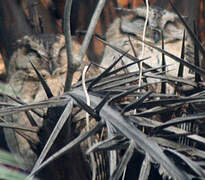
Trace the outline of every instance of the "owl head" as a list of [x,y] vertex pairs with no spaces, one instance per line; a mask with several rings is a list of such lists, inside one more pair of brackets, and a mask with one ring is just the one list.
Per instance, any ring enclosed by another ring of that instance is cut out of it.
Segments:
[[31,61],[41,73],[46,73],[51,74],[51,75],[55,73],[57,69],[58,69],[66,64],[66,60],[67,56],[63,55],[65,50],[65,39],[63,35],[42,34],[44,35],[33,36],[35,35],[29,35],[25,36],[17,42],[18,48],[14,53],[11,58],[9,68],[9,74],[13,74],[14,72],[19,70],[26,71],[30,71],[33,69],[30,62]]
[[[164,38],[182,39],[183,35],[183,26],[180,22],[179,18],[176,14],[165,9],[162,9],[158,7],[150,7],[149,10],[148,18],[148,22],[146,32],[146,37],[147,37],[151,38],[156,44],[161,38],[161,33],[163,30]],[[147,7],[143,6],[142,7],[138,7],[135,9],[118,9],[124,14],[126,14],[126,16],[122,16],[120,25],[120,29],[122,33],[138,35],[142,35],[145,21],[146,17],[146,8]]]

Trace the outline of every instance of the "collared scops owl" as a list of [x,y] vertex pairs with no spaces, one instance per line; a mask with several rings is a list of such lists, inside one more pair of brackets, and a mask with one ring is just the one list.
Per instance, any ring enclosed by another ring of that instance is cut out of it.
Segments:
[[[142,68],[154,67],[158,67],[162,65],[162,53],[150,47],[145,45],[144,52],[142,56],[142,43],[134,38],[131,37],[137,36],[136,35],[142,39],[143,31],[144,26],[146,17],[146,7],[138,7],[132,10],[127,9],[121,10],[125,13],[121,17],[116,19],[112,25],[108,29],[106,35],[106,41],[111,44],[125,51],[134,56],[134,53],[128,37],[130,37],[138,59],[149,57],[150,58],[144,61],[148,66]],[[164,50],[175,55],[176,56],[180,57],[181,54],[182,42],[184,31],[184,27],[175,13],[156,7],[150,7],[149,10],[147,28],[146,26],[145,40],[160,48],[162,47],[161,36],[163,30],[164,44]],[[104,53],[101,64],[102,66],[107,67],[113,63],[113,59],[117,59],[121,54],[111,48],[107,46],[104,51]],[[165,56],[166,64],[166,76],[177,77],[179,67],[179,63],[169,57]],[[185,60],[189,62],[193,62],[193,51],[194,47],[188,33],[186,33],[185,50]],[[183,78],[186,79],[192,79],[194,76],[192,72],[186,67],[184,67]],[[138,71],[138,65],[136,64],[127,68],[129,72]],[[174,92],[174,87],[168,84],[166,93],[170,93],[170,94]],[[133,62],[128,57],[123,57],[122,61],[126,64]],[[160,83],[154,85],[155,92],[160,92]],[[147,78],[149,82],[160,82],[160,80],[155,78]],[[122,64],[119,61],[118,66]]]
[[[10,61],[8,72],[8,76],[9,82],[3,91],[13,97],[17,97],[21,102],[28,103],[39,102],[47,99],[47,96],[40,81],[31,64],[31,61],[47,83],[51,90],[53,95],[57,96],[63,93],[67,69],[67,58],[65,44],[65,36],[58,34],[45,34],[43,35],[35,36],[33,35],[24,37],[17,42],[18,46],[17,50],[13,54]],[[36,133],[21,130],[17,129],[17,130],[6,128],[5,127],[4,132],[7,143],[10,150],[19,159],[25,170],[30,170],[32,167],[37,157],[30,144],[36,145],[40,141]],[[25,127],[35,126],[29,119],[27,112],[22,112],[9,115],[4,117],[7,122],[13,122]],[[41,108],[36,110],[42,117],[40,117],[31,111],[29,111],[38,128],[42,126],[43,122],[43,116],[46,114],[46,108]],[[73,39],[72,43],[73,49],[73,55],[77,56],[80,49],[80,44]],[[74,73],[73,83],[78,81],[81,75],[80,70]],[[6,98],[2,100],[13,104],[17,105],[20,104],[8,98]],[[89,71],[89,76],[96,75],[95,69]],[[89,64],[88,58],[84,57],[84,62]]]

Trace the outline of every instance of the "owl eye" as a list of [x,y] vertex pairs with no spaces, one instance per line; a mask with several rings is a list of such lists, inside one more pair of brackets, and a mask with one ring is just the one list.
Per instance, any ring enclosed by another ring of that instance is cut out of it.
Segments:
[[167,21],[163,29],[164,30],[164,34],[167,38],[178,39],[183,39],[183,31],[184,29],[181,24],[176,21]]
[[125,18],[121,20],[120,27],[121,32],[134,35],[135,34],[137,33],[138,34],[140,33],[141,34],[143,30],[144,22],[145,21],[144,18],[138,17],[132,17],[131,19],[129,18]]
[[163,29],[166,29],[171,27],[172,26],[176,26],[176,22],[171,21],[167,21],[164,26]]
[[145,18],[141,16],[136,16],[130,21],[133,22],[138,21],[140,23],[144,23],[145,22]]

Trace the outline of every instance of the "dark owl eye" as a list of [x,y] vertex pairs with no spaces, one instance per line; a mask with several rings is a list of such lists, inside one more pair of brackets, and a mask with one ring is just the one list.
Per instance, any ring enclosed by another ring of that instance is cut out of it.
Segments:
[[172,21],[167,21],[165,24],[164,29],[170,28],[171,27],[176,26],[176,23]]
[[140,16],[137,16],[131,20],[130,23],[134,25],[134,26],[136,30],[137,28],[140,33],[143,29],[145,21],[145,18]]
[[145,22],[145,18],[140,16],[136,16],[130,21],[132,22],[139,21],[137,22],[144,23]]
[[125,33],[132,34],[132,35],[137,33],[141,33],[143,30],[144,20],[145,22],[144,18],[138,17],[134,16],[136,17],[131,18],[133,19],[127,18],[121,20],[120,28],[123,33]]
[[184,27],[180,26],[182,25],[176,21],[167,21],[163,29],[164,33],[165,36],[169,38],[178,39],[182,39],[183,37],[183,33]]

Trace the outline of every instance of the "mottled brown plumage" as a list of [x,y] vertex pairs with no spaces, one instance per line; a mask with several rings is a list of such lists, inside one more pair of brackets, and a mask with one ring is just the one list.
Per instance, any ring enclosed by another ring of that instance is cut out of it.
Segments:
[[[163,30],[165,46],[164,49],[169,52],[180,58],[182,43],[184,27],[176,15],[172,12],[155,7],[150,7],[149,12],[148,24],[146,30],[145,41],[150,41],[153,45],[161,48],[162,44],[161,39],[161,33]],[[128,40],[128,35],[130,35],[132,43],[134,46],[138,59],[142,58],[142,46],[141,42],[131,37],[136,35],[142,38],[143,30],[145,21],[146,13],[146,7],[138,7],[133,10],[123,10],[124,15],[120,18],[116,19],[115,21],[109,28],[106,35],[106,39],[109,43],[122,49],[126,51],[134,56],[134,54],[130,44]],[[162,57],[161,53],[151,47],[145,46],[144,54],[143,57],[151,57],[145,62],[152,67],[158,67],[162,65]],[[113,57],[118,58],[120,54],[115,51],[109,47],[106,47],[102,61],[101,65],[107,67],[113,62]],[[167,76],[172,76],[177,77],[179,65],[177,62],[166,56],[166,65],[170,65],[165,69],[169,72],[166,73]],[[191,40],[188,34],[186,34],[186,39],[185,60],[193,63],[193,45]],[[193,77],[188,68],[184,67],[184,78],[188,79]],[[134,65],[128,68],[129,71],[134,71],[138,70],[138,65]],[[127,64],[133,61],[129,59],[124,56],[123,61]],[[168,93],[173,93],[174,89],[170,86],[167,90]],[[155,82],[158,80],[152,79],[147,79],[151,82]],[[155,90],[159,92],[159,86],[158,84]]]
[[[9,83],[4,90],[7,94],[20,98],[23,102],[27,103],[38,102],[47,99],[46,94],[35,72],[31,65],[30,61],[32,62],[44,78],[51,90],[54,96],[57,96],[63,93],[67,68],[67,60],[65,44],[65,39],[63,35],[56,35],[52,35],[28,36],[24,37],[17,42],[18,46],[17,50],[14,53],[11,58],[8,71],[9,77]],[[21,135],[26,132],[20,131],[19,130],[20,134],[10,129],[5,129],[4,131],[8,146],[13,153],[21,160],[23,164],[25,169],[31,169],[36,158],[36,155],[31,148],[26,138]],[[22,112],[17,114],[6,116],[5,119],[10,122],[14,122],[20,124],[24,126],[30,127],[31,125],[27,116],[24,112]],[[81,75],[81,71],[85,64],[89,63],[88,57],[85,57],[81,67],[74,75],[72,84],[73,83],[77,82]],[[73,55],[77,57],[80,47],[79,43],[73,39]],[[44,119],[39,117],[33,113],[30,112],[39,127],[41,127]],[[37,143],[39,141],[37,135],[34,133],[27,132],[28,138],[29,140],[32,136]],[[92,76],[97,74],[97,69],[91,68],[89,72],[88,71],[88,76]],[[38,109],[43,116],[46,112],[46,109]],[[4,101],[8,101],[5,98]],[[9,102],[14,103],[9,100]]]

